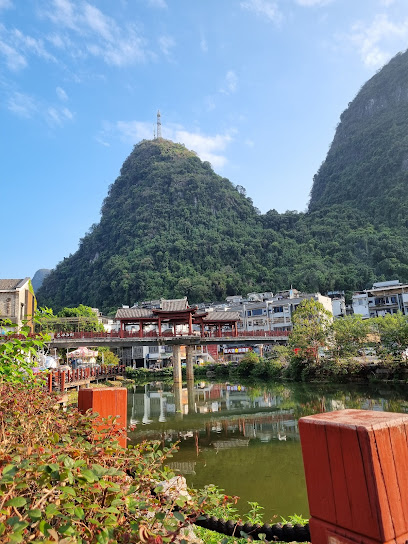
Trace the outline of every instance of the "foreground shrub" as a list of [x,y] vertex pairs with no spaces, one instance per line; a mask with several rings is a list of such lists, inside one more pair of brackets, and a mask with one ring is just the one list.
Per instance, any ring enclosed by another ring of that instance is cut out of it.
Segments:
[[119,432],[109,425],[107,429],[93,430],[95,415],[82,415],[76,410],[64,412],[55,409],[57,398],[36,387],[4,385],[0,388],[0,430],[2,437],[0,447],[0,542],[58,542],[62,544],[80,543],[151,542],[172,542],[188,524],[188,519],[179,511],[173,511],[174,507],[186,508],[193,518],[204,510],[199,504],[213,505],[206,496],[176,494],[172,500],[164,496],[160,483],[175,476],[163,463],[173,450],[160,450],[160,443],[144,443],[134,448],[122,449],[116,442]]

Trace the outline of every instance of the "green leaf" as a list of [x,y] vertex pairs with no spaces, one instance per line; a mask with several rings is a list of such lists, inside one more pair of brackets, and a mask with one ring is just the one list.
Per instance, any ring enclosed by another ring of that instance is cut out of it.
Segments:
[[73,468],[74,466],[74,460],[68,456],[64,458],[64,466],[67,468]]
[[74,488],[68,486],[65,486],[58,488],[61,489],[63,495],[69,495],[75,497],[76,497],[76,492]]
[[109,539],[110,539],[109,535],[109,531],[105,528],[97,535],[96,542],[99,544],[109,544]]
[[74,515],[79,519],[83,519],[84,517],[84,510],[80,507],[75,507],[74,510]]
[[5,505],[8,506],[20,507],[24,506],[27,502],[25,498],[23,497],[14,497],[6,502]]
[[18,470],[16,466],[12,464],[8,464],[3,468],[3,472],[2,473],[3,477],[6,475],[10,476],[14,476]]
[[56,505],[52,503],[50,504],[48,504],[46,508],[46,515],[49,517],[51,517],[57,513],[59,513],[59,511]]
[[91,470],[87,469],[83,469],[80,474],[86,481],[92,483],[98,480],[98,478]]
[[42,511],[39,509],[32,509],[27,512],[27,513],[29,517],[33,520],[36,520],[41,519],[42,515]]
[[63,525],[59,528],[59,532],[62,534],[67,535],[72,535],[76,534],[76,532],[71,523],[66,523],[68,524]]
[[173,512],[173,515],[178,521],[183,522],[185,521],[185,516],[180,512],[177,511]]
[[40,532],[46,536],[48,535],[48,530],[52,528],[51,527],[45,520],[43,520],[39,522],[38,528]]

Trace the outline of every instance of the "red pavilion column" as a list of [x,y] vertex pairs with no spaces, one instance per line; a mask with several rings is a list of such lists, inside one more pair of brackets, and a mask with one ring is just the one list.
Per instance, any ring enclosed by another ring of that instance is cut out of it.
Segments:
[[139,321],[139,337],[142,338],[143,336],[143,321]]
[[158,336],[160,337],[162,335],[161,324],[161,319],[162,318],[158,317]]
[[190,312],[189,317],[189,335],[192,335],[192,315]]

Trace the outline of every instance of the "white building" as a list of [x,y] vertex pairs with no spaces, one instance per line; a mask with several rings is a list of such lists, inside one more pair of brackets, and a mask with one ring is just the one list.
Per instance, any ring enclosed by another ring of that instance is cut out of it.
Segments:
[[321,303],[325,309],[332,314],[332,303],[331,299],[318,293],[308,294],[298,292],[295,288],[275,294],[269,299],[257,302],[246,302],[242,304],[242,329],[250,331],[292,331],[292,314],[303,300],[308,300],[313,299]]
[[403,284],[396,280],[374,283],[372,288],[359,292],[354,293],[352,299],[353,312],[360,315],[364,318],[377,317],[382,317],[388,313],[392,314],[400,312],[408,316],[408,284]]

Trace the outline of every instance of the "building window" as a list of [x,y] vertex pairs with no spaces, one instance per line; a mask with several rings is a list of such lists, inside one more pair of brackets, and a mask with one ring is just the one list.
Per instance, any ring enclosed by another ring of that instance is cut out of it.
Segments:
[[7,298],[6,303],[6,315],[11,315],[11,298]]

